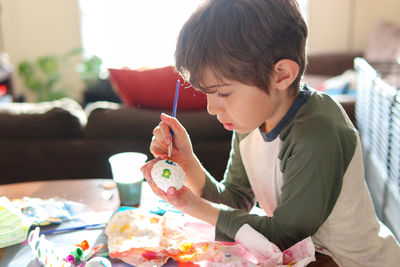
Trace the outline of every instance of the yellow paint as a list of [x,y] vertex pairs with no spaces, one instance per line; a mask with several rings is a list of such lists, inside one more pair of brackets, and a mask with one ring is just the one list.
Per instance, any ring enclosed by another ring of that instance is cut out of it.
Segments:
[[180,256],[180,260],[183,262],[189,262],[196,256],[196,252],[195,254],[188,255],[184,255]]
[[130,229],[130,224],[129,223],[125,223],[120,229],[120,231],[121,233],[125,231],[126,230]]
[[151,218],[150,222],[151,220],[151,223],[158,223],[159,222],[159,218],[153,218],[155,217]]
[[171,173],[169,169],[164,169],[163,172],[162,177],[169,179],[171,175]]
[[193,247],[192,243],[186,242],[185,242],[180,245],[180,249],[184,252],[188,252],[186,251],[191,250],[193,249]]

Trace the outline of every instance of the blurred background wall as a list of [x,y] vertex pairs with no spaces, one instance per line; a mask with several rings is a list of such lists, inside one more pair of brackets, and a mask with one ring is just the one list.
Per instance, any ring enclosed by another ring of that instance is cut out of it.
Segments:
[[[0,0],[1,10],[1,48],[9,55],[10,62],[15,66],[22,60],[36,58],[45,54],[53,54],[60,55],[81,46],[81,38],[80,18],[81,14],[79,0]],[[384,19],[400,25],[400,0],[308,0],[307,18],[310,30],[308,45],[308,51],[335,51],[362,50],[365,46],[368,35],[374,24],[380,19]],[[67,94],[80,102],[82,96],[83,84],[74,68],[68,68],[64,74],[69,90]],[[30,101],[30,93],[24,87],[14,70],[14,87],[16,92],[26,94],[26,100]]]
[[318,51],[343,51],[354,50],[359,51],[364,50],[369,33],[376,22],[383,19],[394,23],[400,25],[400,0],[309,0],[308,6],[309,42],[309,50]]

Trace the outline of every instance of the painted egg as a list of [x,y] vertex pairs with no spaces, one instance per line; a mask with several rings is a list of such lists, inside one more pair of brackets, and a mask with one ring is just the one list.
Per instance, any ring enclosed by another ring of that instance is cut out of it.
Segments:
[[185,174],[182,168],[176,163],[172,161],[168,160],[161,160],[156,163],[153,166],[151,173],[152,178],[156,185],[165,192],[167,192],[169,187],[174,187],[178,190],[182,188],[184,184],[185,180]]

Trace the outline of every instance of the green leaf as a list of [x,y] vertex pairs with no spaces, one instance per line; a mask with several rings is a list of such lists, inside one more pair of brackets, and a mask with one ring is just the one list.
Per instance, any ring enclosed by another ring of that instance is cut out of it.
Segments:
[[39,68],[43,73],[48,74],[53,74],[58,72],[58,61],[57,57],[53,56],[45,56],[47,57],[42,57],[37,60],[37,64]]
[[28,61],[22,61],[22,62],[18,64],[18,73],[25,79],[33,76],[35,72],[35,68],[34,68],[33,64]]

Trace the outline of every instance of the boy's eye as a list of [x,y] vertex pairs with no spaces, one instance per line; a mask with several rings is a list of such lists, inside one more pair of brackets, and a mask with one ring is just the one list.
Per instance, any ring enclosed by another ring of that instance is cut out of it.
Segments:
[[229,93],[224,93],[226,94],[222,93],[217,93],[217,96],[220,97],[225,98],[229,96],[231,94]]

